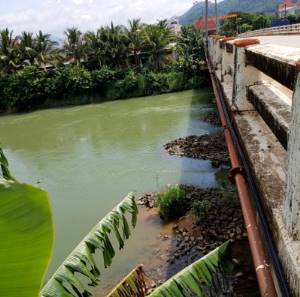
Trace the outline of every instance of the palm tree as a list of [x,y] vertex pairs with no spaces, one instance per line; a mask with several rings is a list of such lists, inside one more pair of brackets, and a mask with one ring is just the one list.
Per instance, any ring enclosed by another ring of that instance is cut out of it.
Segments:
[[104,40],[104,28],[100,28],[95,32],[89,32],[85,33],[84,37],[85,45],[85,53],[87,60],[87,64],[89,68],[94,69],[100,68],[102,66],[108,63],[107,54],[108,45],[106,40]]
[[160,67],[160,58],[167,45],[173,40],[173,37],[170,30],[166,28],[163,27],[163,25],[147,25],[144,30],[144,34],[145,42],[146,47],[151,56],[154,67],[157,71]]
[[27,32],[23,31],[20,37],[20,47],[19,47],[22,63],[26,65],[27,64],[31,65],[33,64],[35,59],[36,53],[34,49],[34,41],[33,34],[29,32]]
[[45,69],[48,64],[54,65],[62,61],[62,56],[59,49],[55,47],[59,44],[51,39],[51,35],[49,34],[45,34],[41,31],[39,31],[35,38],[34,43],[34,49],[36,53],[35,60],[35,64]]
[[84,51],[84,45],[83,38],[82,34],[80,30],[74,27],[72,28],[68,28],[65,32],[66,37],[67,37],[65,41],[64,48],[66,52],[67,58],[73,62],[79,65],[83,57]]
[[127,32],[129,44],[129,49],[130,53],[133,53],[134,57],[135,66],[139,68],[140,68],[140,53],[144,47],[145,44],[143,36],[143,25],[141,25],[141,23],[140,19],[132,19],[134,20],[129,20],[129,27]]
[[114,66],[120,67],[127,63],[128,47],[128,37],[126,33],[126,28],[122,26],[116,26],[112,23],[111,22],[111,26],[106,28],[103,32],[108,35],[104,36],[104,40],[107,40],[107,49],[106,54],[110,57],[111,63]]
[[21,67],[20,65],[19,54],[19,41],[18,37],[13,37],[13,32],[6,28],[6,29],[0,31],[0,61],[1,71],[4,73],[11,73],[15,71],[17,69]]

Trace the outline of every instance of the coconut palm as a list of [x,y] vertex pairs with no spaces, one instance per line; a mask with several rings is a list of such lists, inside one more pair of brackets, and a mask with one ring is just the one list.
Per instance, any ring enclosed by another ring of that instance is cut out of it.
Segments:
[[152,59],[152,62],[155,69],[159,69],[160,67],[160,58],[166,47],[173,39],[173,37],[170,30],[166,28],[165,27],[164,29],[162,25],[147,25],[144,30],[145,45]]
[[49,34],[45,34],[41,31],[39,31],[35,38],[34,43],[34,49],[36,53],[35,58],[35,64],[45,69],[47,65],[56,65],[60,62],[62,61],[62,56],[60,51],[57,47],[58,43],[52,40],[51,39],[51,35]]
[[23,31],[21,35],[19,39],[20,39],[20,44],[19,49],[22,62],[22,64],[27,65],[32,65],[34,62],[36,54],[36,52],[34,48],[34,41],[33,34],[29,32],[27,32]]
[[13,37],[13,32],[6,28],[6,29],[0,31],[0,61],[1,71],[4,73],[11,73],[15,71],[19,68],[21,67],[19,57],[19,41],[18,37]]
[[83,36],[80,30],[75,27],[71,28],[69,28],[65,31],[66,39],[64,45],[64,50],[66,51],[66,55],[69,60],[73,63],[75,63],[79,65],[84,55],[84,47]]
[[139,68],[140,66],[140,54],[145,45],[143,33],[143,26],[141,23],[140,19],[132,19],[134,20],[129,20],[129,27],[127,33],[128,37],[129,45],[128,47],[130,52],[134,55],[134,60],[135,66]]
[[97,32],[92,32],[90,31],[86,33],[85,33],[84,37],[85,45],[85,51],[87,66],[92,69],[97,69],[104,65],[108,64],[108,62],[107,51],[109,47],[107,41],[105,37],[107,35],[104,29],[105,28],[101,28],[96,31]]
[[107,48],[106,53],[110,61],[110,62],[113,66],[120,67],[127,63],[128,49],[128,43],[129,43],[127,34],[126,33],[126,28],[122,26],[115,26],[112,22],[110,26],[105,28],[104,27],[103,34],[104,32],[103,41],[107,43]]

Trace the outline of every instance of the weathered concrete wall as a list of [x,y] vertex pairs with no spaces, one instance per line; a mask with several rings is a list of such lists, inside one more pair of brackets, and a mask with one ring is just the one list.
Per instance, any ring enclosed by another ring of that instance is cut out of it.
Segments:
[[290,135],[288,147],[288,168],[287,191],[284,206],[284,217],[288,231],[295,240],[300,240],[300,74],[298,74],[295,90],[293,98],[292,118],[292,122],[290,131]]
[[[262,203],[285,274],[293,296],[300,297],[300,177],[300,75],[296,84],[294,79],[297,74],[297,62],[300,58],[300,49],[267,45],[245,45],[241,47],[237,45],[236,40],[227,41],[222,45],[222,39],[217,39],[210,45],[216,48],[211,52],[218,57],[212,60],[228,107],[232,112],[232,119],[237,131],[253,174],[256,185],[259,190]],[[221,53],[217,50],[221,48]],[[288,153],[286,149],[288,143]]]

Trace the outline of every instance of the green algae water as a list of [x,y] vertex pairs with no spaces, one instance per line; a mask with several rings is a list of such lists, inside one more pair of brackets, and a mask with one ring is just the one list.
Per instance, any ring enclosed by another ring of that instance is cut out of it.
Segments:
[[[163,149],[163,145],[171,140],[193,134],[199,135],[213,132],[218,129],[200,120],[213,108],[210,102],[212,95],[208,90],[188,91],[157,96],[115,101],[83,106],[37,111],[31,113],[5,116],[0,118],[0,126],[1,144],[10,162],[11,171],[19,180],[34,184],[47,190],[51,198],[56,233],[53,258],[49,269],[48,276],[52,273],[92,227],[128,193],[132,191],[138,194],[143,192],[160,190],[168,184],[185,183],[207,187],[215,185],[218,170],[213,168],[209,161],[189,159],[169,156]],[[153,250],[157,244],[157,236],[161,227],[157,219],[142,214],[137,227],[125,248],[117,257],[111,268],[104,275],[101,287],[105,289],[115,284],[127,273],[147,258],[152,257]]]

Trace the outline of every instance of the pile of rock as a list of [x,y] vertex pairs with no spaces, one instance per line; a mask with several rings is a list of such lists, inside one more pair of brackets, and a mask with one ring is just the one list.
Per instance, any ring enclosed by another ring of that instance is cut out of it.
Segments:
[[220,165],[229,163],[229,158],[227,153],[223,133],[217,133],[217,134],[197,136],[198,135],[192,135],[184,138],[180,138],[163,145],[170,155],[185,156],[191,158],[207,160],[211,160],[214,167],[219,167]]
[[148,208],[153,208],[155,205],[155,193],[153,192],[148,192],[150,193],[145,193],[137,199],[137,204],[143,206],[147,207]]

